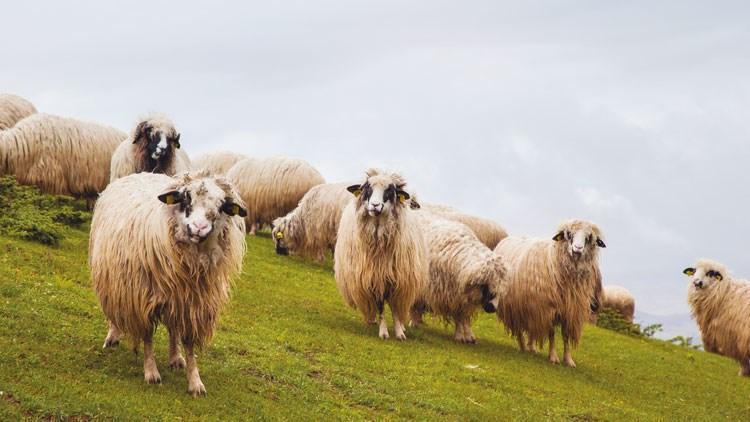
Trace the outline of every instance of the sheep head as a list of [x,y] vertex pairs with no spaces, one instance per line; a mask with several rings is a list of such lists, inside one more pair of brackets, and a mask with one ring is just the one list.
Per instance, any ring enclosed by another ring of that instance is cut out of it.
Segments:
[[158,195],[158,199],[166,205],[174,231],[175,237],[179,242],[198,244],[216,237],[217,233],[221,233],[233,217],[245,217],[247,212],[241,199],[229,182],[222,177],[210,177],[206,171],[195,173],[187,173],[173,177],[174,181],[163,194]]
[[286,216],[275,219],[272,224],[273,228],[271,233],[276,245],[276,253],[279,255],[289,255],[289,250],[297,248],[296,237],[294,235],[294,231],[292,227],[293,223],[293,218],[291,214]]
[[710,289],[728,277],[728,272],[725,266],[717,262],[706,259],[702,259],[697,262],[696,267],[688,267],[682,272],[691,279],[693,290],[700,291]]
[[607,247],[602,239],[602,233],[598,226],[593,223],[582,220],[569,220],[559,225],[556,235],[552,239],[557,242],[559,248],[563,249],[572,260],[584,262],[597,258],[598,249]]
[[375,169],[371,169],[366,172],[366,178],[363,183],[350,186],[346,189],[350,192],[357,198],[357,207],[361,214],[366,213],[369,217],[376,218],[393,214],[397,214],[401,209],[411,206],[410,201],[410,195],[404,190],[406,183],[402,177],[395,173],[385,173]]
[[139,145],[139,154],[144,168],[138,170],[153,171],[155,167],[159,167],[164,168],[166,164],[170,163],[174,155],[176,149],[180,149],[180,136],[171,120],[163,116],[157,115],[153,115],[141,120],[136,126],[132,134],[133,144]]

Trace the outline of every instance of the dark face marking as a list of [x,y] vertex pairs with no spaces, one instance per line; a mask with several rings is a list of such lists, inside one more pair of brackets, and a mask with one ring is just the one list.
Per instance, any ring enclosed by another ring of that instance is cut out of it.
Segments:
[[189,217],[192,211],[193,206],[192,203],[192,197],[189,191],[185,191],[182,195],[182,200],[180,203],[180,211],[184,213],[186,217]]
[[395,203],[397,191],[396,193],[396,187],[392,184],[390,184],[385,190],[384,192],[383,199],[384,202],[388,202]]
[[363,201],[363,202],[367,202],[370,198],[373,192],[371,185],[370,185],[368,181],[361,186],[362,192],[361,197]]
[[281,243],[277,241],[276,244],[276,253],[279,255],[285,256],[289,255],[289,251],[288,248],[285,247],[280,244]]
[[490,303],[495,299],[496,295],[490,292],[489,287],[485,284],[481,285],[482,297],[482,304],[483,308],[486,313],[493,313],[497,311],[495,305]]

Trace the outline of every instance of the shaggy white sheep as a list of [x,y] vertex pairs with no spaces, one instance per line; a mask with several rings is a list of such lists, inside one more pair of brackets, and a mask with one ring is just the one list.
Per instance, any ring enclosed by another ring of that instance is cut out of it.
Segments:
[[12,94],[0,94],[0,130],[4,130],[12,127],[19,121],[26,117],[36,113],[37,111],[33,105],[25,99]]
[[277,254],[286,255],[290,252],[321,261],[325,258],[325,250],[334,250],[339,223],[343,210],[351,200],[352,196],[347,190],[348,183],[330,183],[313,186],[303,197],[296,208],[285,216],[274,220],[272,234],[275,240]]
[[[592,298],[601,282],[601,275],[598,265],[598,248],[605,247],[600,229],[593,223],[580,220],[571,220],[561,224],[552,240],[534,239],[511,236],[500,242],[493,253],[503,257],[508,271],[506,287],[498,309],[498,315],[507,329],[517,340],[521,351],[532,350],[535,343],[541,347],[545,340],[549,339],[549,360],[553,363],[560,363],[554,345],[555,327],[560,324],[564,343],[564,364],[575,367],[570,348],[579,342],[583,327],[590,313]],[[524,340],[524,335],[528,335],[528,344]]]
[[383,314],[385,303],[389,303],[393,316],[396,339],[406,340],[403,321],[409,317],[410,311],[418,295],[427,283],[429,267],[428,252],[421,230],[415,221],[408,203],[409,195],[405,190],[406,181],[397,174],[371,169],[366,172],[366,179],[362,184],[352,185],[347,189],[356,196],[343,211],[339,226],[334,256],[334,269],[337,286],[347,304],[361,312],[366,322],[379,321],[379,336],[386,340],[389,336],[388,327]]
[[271,224],[274,219],[285,215],[294,209],[305,194],[314,186],[326,182],[319,172],[308,163],[299,159],[278,157],[274,158],[257,159],[251,158],[240,161],[229,170],[226,176],[237,188],[241,196],[248,207],[248,215],[245,220],[251,234],[255,234],[256,230],[266,224]]
[[429,248],[429,280],[412,310],[412,322],[420,323],[422,310],[427,310],[455,324],[454,340],[464,343],[475,343],[476,339],[471,328],[471,324],[480,306],[488,313],[496,312],[501,295],[506,271],[501,258],[480,241],[466,225],[425,212],[415,212],[415,217],[424,235]]
[[[610,309],[615,311],[623,317],[627,321],[631,323],[633,322],[635,309],[635,299],[629,291],[623,287],[615,285],[604,286],[601,294],[600,305],[601,309]],[[593,313],[592,322],[596,322],[595,314]]]
[[112,157],[110,167],[110,181],[135,173],[148,172],[165,174],[171,176],[191,169],[190,160],[181,148],[180,136],[171,120],[165,116],[158,114],[152,114],[140,120],[133,130],[129,138],[120,143]]
[[[222,178],[214,178],[200,172],[195,174],[186,173],[176,177],[150,173],[133,174],[116,180],[105,189],[96,205],[91,226],[89,261],[94,289],[104,312],[110,322],[110,330],[105,341],[105,347],[117,344],[122,333],[131,337],[136,349],[141,340],[144,344],[144,378],[149,383],[160,383],[161,379],[154,356],[152,339],[158,323],[164,323],[169,333],[170,367],[183,368],[187,365],[188,391],[193,396],[206,394],[199,374],[193,349],[203,347],[211,337],[220,311],[228,299],[231,278],[239,273],[245,249],[243,220],[239,217],[245,214],[244,205],[229,182]],[[178,342],[182,342],[187,358],[187,364],[178,349]]]
[[701,259],[692,267],[687,268],[683,271],[691,280],[688,296],[688,302],[701,332],[702,341],[705,350],[735,359],[740,365],[739,375],[750,376],[750,310],[750,284],[747,280],[734,278],[724,265],[708,259]]
[[468,226],[477,237],[490,249],[494,249],[499,242],[508,236],[504,228],[499,224],[491,220],[462,213],[456,209],[448,206],[435,204],[424,204],[422,209],[447,219],[459,222]]
[[21,184],[38,186],[44,193],[74,196],[87,199],[91,207],[98,194],[109,184],[110,163],[114,150],[121,141],[127,137],[125,133],[113,128],[66,118],[39,113],[31,115],[18,122],[14,127],[0,132],[0,175],[7,174],[14,175]]
[[227,173],[231,167],[241,160],[248,158],[246,155],[230,152],[223,151],[205,154],[204,154],[193,160],[193,169],[203,169],[208,171],[212,174],[222,175]]

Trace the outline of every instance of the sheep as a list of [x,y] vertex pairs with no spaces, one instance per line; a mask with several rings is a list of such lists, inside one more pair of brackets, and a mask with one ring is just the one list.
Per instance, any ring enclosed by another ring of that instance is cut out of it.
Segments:
[[428,310],[455,324],[454,340],[463,343],[475,343],[476,339],[470,326],[480,306],[489,313],[495,313],[501,296],[506,271],[500,256],[494,255],[492,250],[482,243],[466,225],[425,212],[414,213],[429,248],[429,279],[417,302],[412,309],[412,323],[420,323],[423,310]]
[[20,183],[39,187],[46,194],[67,195],[86,199],[91,207],[98,194],[107,186],[110,176],[110,161],[113,153],[119,143],[128,136],[115,128],[41,113],[32,115],[18,122],[14,127],[0,132],[0,175],[8,174],[15,176]]
[[221,175],[226,174],[231,167],[238,162],[248,157],[242,154],[223,151],[222,152],[218,152],[201,155],[197,159],[193,160],[193,168],[198,169],[203,169],[207,170],[213,174]]
[[258,229],[264,225],[272,223],[274,219],[285,215],[294,209],[305,194],[314,186],[326,183],[320,173],[308,163],[299,159],[278,157],[261,159],[250,158],[239,161],[227,172],[226,176],[237,188],[243,200],[248,206],[248,215],[246,221],[250,234],[255,234]]
[[436,214],[444,218],[462,223],[468,226],[480,240],[490,249],[494,249],[499,242],[508,236],[504,228],[499,224],[491,220],[462,213],[454,208],[448,206],[436,204],[425,204],[422,208],[426,211]]
[[[607,285],[609,286],[604,286],[601,294],[600,307],[603,309],[607,308],[615,311],[623,317],[627,322],[632,323],[634,318],[635,306],[635,300],[633,296],[628,290],[623,287],[615,285]],[[591,323],[597,323],[596,313],[592,313]]]
[[397,173],[387,173],[374,169],[368,169],[363,183],[350,186],[346,189],[355,196],[343,211],[339,226],[334,254],[334,272],[337,286],[346,303],[362,313],[366,322],[379,321],[379,338],[389,339],[388,327],[383,314],[385,302],[389,305],[393,315],[395,335],[398,340],[405,340],[406,336],[403,321],[407,318],[415,301],[427,282],[429,275],[429,265],[427,245],[407,202],[410,196],[405,189],[406,181]]
[[[169,334],[169,364],[172,369],[187,369],[188,391],[192,396],[205,395],[206,391],[199,374],[194,350],[203,348],[211,337],[220,311],[228,300],[231,279],[240,272],[245,248],[243,219],[234,217],[247,213],[243,203],[230,183],[222,177],[213,178],[203,171],[171,177],[162,174],[138,173],[118,179],[106,188],[97,202],[92,220],[89,248],[89,262],[93,287],[103,311],[111,323],[104,347],[116,345],[122,335],[130,336],[136,350],[142,340],[144,348],[144,378],[149,384],[160,383],[161,379],[154,355],[152,340],[158,323],[165,324]],[[187,361],[179,352],[178,341],[182,343]]]
[[30,115],[37,113],[36,108],[28,100],[12,94],[0,94],[0,130],[5,130],[14,126],[17,122]]
[[189,159],[181,148],[180,135],[177,131],[173,122],[165,116],[157,114],[153,114],[139,120],[128,139],[126,139],[119,144],[112,157],[110,167],[110,182],[133,173],[148,172],[165,174],[170,176],[190,170],[191,164]]
[[339,223],[343,210],[350,201],[352,196],[347,190],[348,183],[328,183],[312,187],[303,197],[295,209],[283,217],[279,217],[273,221],[272,236],[276,244],[276,252],[280,255],[287,255],[291,252],[303,256],[316,259],[320,263],[325,257],[325,250],[334,250]]
[[715,261],[707,259],[699,259],[694,267],[687,268],[682,272],[692,280],[687,295],[692,314],[700,329],[704,349],[708,352],[715,353],[735,359],[740,365],[739,376],[750,376],[750,318],[750,281],[743,279],[734,278],[725,266]]
[[[601,282],[601,275],[598,265],[598,248],[606,247],[599,227],[590,222],[579,220],[570,220],[561,224],[552,240],[536,239],[512,236],[501,241],[493,252],[503,258],[508,271],[506,287],[498,309],[498,316],[507,329],[516,339],[521,350],[534,352],[534,345],[543,346],[545,339],[549,339],[549,361],[555,364],[560,363],[554,344],[555,326],[560,325],[564,343],[563,363],[575,368],[571,350],[579,342],[584,324],[589,315],[592,301]],[[528,335],[528,343],[524,342],[524,334]]]

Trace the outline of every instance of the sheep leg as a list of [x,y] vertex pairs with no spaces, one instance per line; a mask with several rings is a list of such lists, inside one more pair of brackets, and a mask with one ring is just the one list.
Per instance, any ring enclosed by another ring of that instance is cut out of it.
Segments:
[[200,377],[193,345],[189,342],[183,342],[183,343],[187,357],[187,368],[188,392],[192,397],[204,396],[207,394],[206,390],[202,382]]
[[143,338],[144,346],[144,375],[145,381],[149,384],[161,384],[161,377],[157,367],[152,342],[153,334],[149,334]]
[[415,305],[411,312],[411,319],[409,325],[413,327],[414,326],[418,326],[423,324],[423,314],[421,310],[422,309],[416,309],[419,308]]
[[554,326],[549,332],[548,336],[549,342],[549,361],[554,364],[559,364],[560,360],[556,352],[555,347],[555,331]]
[[460,319],[456,318],[454,318],[455,327],[454,336],[454,340],[460,343],[464,343],[465,341],[465,335],[463,323]]
[[748,358],[744,358],[740,363],[741,367],[739,374],[741,376],[750,376],[750,361]]
[[520,351],[525,352],[527,351],[526,347],[526,343],[524,339],[524,335],[523,332],[520,332],[517,337],[517,339]]
[[394,312],[393,311],[394,324],[394,328],[396,339],[401,340],[401,341],[406,340],[405,329],[405,327],[398,313]]
[[564,364],[575,369],[576,365],[572,358],[572,354],[570,340],[569,336],[566,330],[563,328],[562,332],[564,347],[564,353],[563,360]]
[[463,324],[464,337],[464,341],[465,343],[474,344],[476,343],[476,338],[473,332],[470,324],[468,321],[464,321]]
[[258,229],[258,224],[259,223],[255,222],[251,224],[250,225],[249,230],[249,234],[252,235],[256,235],[256,233]]
[[184,369],[186,367],[186,363],[184,358],[180,353],[178,345],[178,340],[177,336],[173,330],[169,330],[169,365],[172,370]]
[[122,334],[118,328],[113,325],[109,320],[108,323],[109,328],[103,347],[104,348],[116,347],[119,343],[122,336]]
[[527,344],[527,350],[528,352],[533,354],[537,353],[535,341],[529,336],[529,338]]

